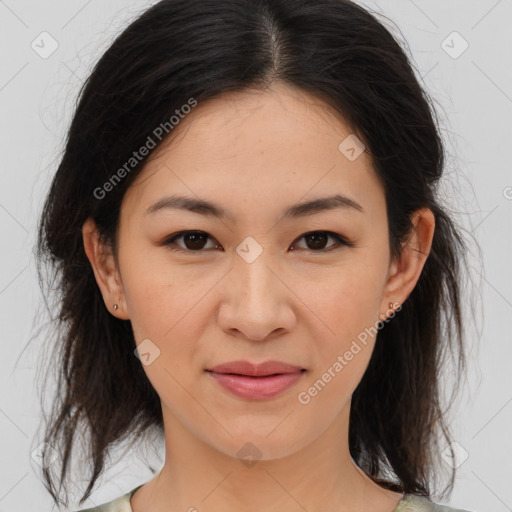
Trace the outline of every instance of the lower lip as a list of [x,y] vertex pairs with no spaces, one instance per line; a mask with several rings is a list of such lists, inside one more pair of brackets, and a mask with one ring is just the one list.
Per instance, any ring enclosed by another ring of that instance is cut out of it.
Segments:
[[225,374],[212,372],[208,372],[221,386],[235,395],[243,398],[257,400],[263,400],[275,396],[289,388],[301,378],[302,372],[275,375],[264,377],[254,377],[241,375]]

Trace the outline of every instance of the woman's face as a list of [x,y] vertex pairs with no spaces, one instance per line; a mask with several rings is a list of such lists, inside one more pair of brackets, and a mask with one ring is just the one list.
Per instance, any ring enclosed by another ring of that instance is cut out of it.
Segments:
[[[412,289],[422,268],[410,272],[410,280],[402,279],[390,257],[385,196],[366,152],[361,153],[346,125],[325,105],[306,94],[280,86],[265,92],[229,93],[199,105],[175,127],[174,140],[154,154],[123,199],[118,234],[119,296],[112,284],[101,288],[111,314],[130,320],[146,374],[161,399],[165,422],[176,421],[200,440],[234,457],[245,443],[252,442],[260,452],[261,459],[272,459],[293,453],[318,438],[338,418],[347,418],[351,396],[366,370],[374,345],[376,328],[382,314],[390,316],[389,302],[401,303]],[[223,387],[208,369],[237,359],[257,363],[274,359],[304,369],[290,387],[272,396],[254,395],[240,396]],[[195,211],[170,205],[171,195],[209,203],[216,208],[196,207]],[[184,233],[171,242],[172,235],[185,231],[201,231],[197,235]],[[112,311],[113,302],[121,306],[117,312]],[[336,239],[337,234],[351,245]]]

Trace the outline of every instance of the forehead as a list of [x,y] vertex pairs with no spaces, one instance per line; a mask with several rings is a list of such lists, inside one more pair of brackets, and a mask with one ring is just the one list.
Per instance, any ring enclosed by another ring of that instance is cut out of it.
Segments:
[[[129,211],[140,213],[162,196],[178,193],[213,199],[218,203],[228,203],[245,196],[248,206],[271,208],[275,204],[292,203],[338,192],[351,197],[358,202],[379,205],[383,192],[373,169],[370,156],[357,145],[357,140],[343,120],[333,109],[317,98],[297,89],[279,86],[265,91],[254,90],[226,93],[198,105],[187,115],[182,118],[167,140],[156,149],[126,194],[124,203],[130,205]],[[356,158],[345,150],[350,146],[356,149]]]
[[290,149],[302,146],[308,149],[317,144],[320,138],[324,139],[324,145],[330,145],[350,134],[350,129],[336,112],[321,100],[299,89],[281,85],[277,85],[265,91],[252,89],[234,92],[227,92],[199,104],[187,115],[183,116],[166,141],[153,154],[151,160],[160,157],[171,144],[176,151],[180,145],[185,150],[198,149],[198,144],[204,151],[196,151],[192,156],[196,159],[210,159],[218,155],[224,157],[231,156],[236,158],[237,154],[236,150],[243,146],[244,152],[242,157],[261,152],[280,151],[282,157]]

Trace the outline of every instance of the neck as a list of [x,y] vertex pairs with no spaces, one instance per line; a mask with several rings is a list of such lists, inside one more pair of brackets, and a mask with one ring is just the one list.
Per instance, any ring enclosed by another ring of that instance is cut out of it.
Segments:
[[[165,462],[159,474],[135,493],[131,501],[133,512],[164,512],[204,510],[210,512],[238,512],[248,510],[264,510],[268,512],[294,512],[301,509],[309,512],[324,511],[328,509],[343,512],[358,510],[381,512],[391,512],[402,495],[379,487],[356,465],[350,455],[348,447],[348,426],[349,406],[342,410],[322,435],[300,447],[290,447],[290,453],[282,455],[282,442],[275,446],[271,442],[272,432],[249,436],[247,441],[242,441],[226,432],[218,433],[225,438],[219,447],[214,447],[195,436],[168,411],[163,410],[166,452]],[[274,458],[276,450],[280,451],[280,457]]]

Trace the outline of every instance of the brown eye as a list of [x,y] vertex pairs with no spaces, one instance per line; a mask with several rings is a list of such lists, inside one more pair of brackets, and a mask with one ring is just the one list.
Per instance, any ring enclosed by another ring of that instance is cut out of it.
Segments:
[[[328,251],[341,245],[353,246],[354,245],[338,234],[326,231],[316,231],[303,234],[299,239],[304,239],[306,243],[306,248],[314,252],[323,252]],[[327,242],[329,238],[335,239],[337,242],[326,247]]]
[[[207,233],[199,231],[185,231],[176,234],[171,237],[164,242],[164,244],[170,246],[174,245],[178,245],[178,249],[170,248],[174,250],[183,250],[192,252],[196,252],[200,251],[205,248],[207,240],[211,238]],[[183,239],[184,247],[178,244],[175,244],[175,240],[179,239]],[[217,247],[214,243],[213,248]]]
[[320,250],[325,249],[325,245],[328,243],[329,235],[322,233],[312,233],[314,234],[309,234],[304,237],[309,248],[316,250]]

